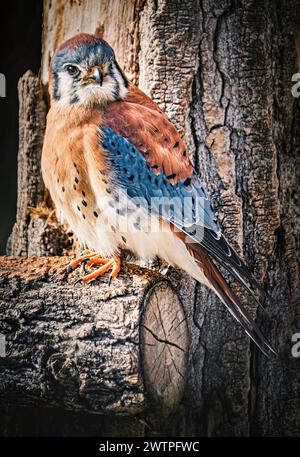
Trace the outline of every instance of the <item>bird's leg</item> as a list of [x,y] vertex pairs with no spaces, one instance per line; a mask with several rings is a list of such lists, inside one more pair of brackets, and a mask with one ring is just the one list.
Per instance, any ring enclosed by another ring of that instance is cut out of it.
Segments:
[[116,278],[121,268],[121,261],[119,257],[115,256],[110,259],[97,258],[93,258],[88,262],[92,262],[91,264],[95,265],[96,264],[102,264],[102,266],[91,273],[87,275],[82,278],[82,282],[87,283],[88,283],[96,279],[107,271],[112,270],[110,275],[109,282],[110,285],[111,281],[111,280]]
[[81,253],[80,257],[77,258],[67,266],[67,273],[69,273],[78,267],[79,265],[84,264],[89,260],[94,257],[98,255],[97,254],[93,252],[88,250],[85,250]]
[[107,262],[112,259],[104,258],[98,254],[97,254],[93,256],[89,259],[90,260],[85,261],[85,265],[88,267],[99,264],[102,265],[107,263]]
[[81,281],[85,283],[91,282],[106,272],[112,270],[109,280],[109,285],[112,279],[116,278],[120,270],[121,266],[121,261],[119,257],[115,256],[110,259],[108,258],[104,258],[98,254],[88,250],[84,250],[80,256],[68,265],[67,270],[68,273],[72,271],[80,265],[90,267],[96,265],[103,265],[91,273],[78,280],[78,282]]

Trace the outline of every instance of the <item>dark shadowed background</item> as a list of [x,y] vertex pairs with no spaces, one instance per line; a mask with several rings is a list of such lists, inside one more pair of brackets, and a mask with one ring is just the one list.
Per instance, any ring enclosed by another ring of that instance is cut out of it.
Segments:
[[41,42],[42,0],[15,0],[1,5],[0,26],[1,33],[0,46],[0,73],[4,74],[6,79],[6,98],[0,98],[0,208],[1,212],[0,221],[0,254],[4,254],[8,237],[15,219],[16,211],[17,181],[18,122],[18,103],[17,84],[20,77],[26,70],[30,69],[35,73],[39,72],[41,49]]

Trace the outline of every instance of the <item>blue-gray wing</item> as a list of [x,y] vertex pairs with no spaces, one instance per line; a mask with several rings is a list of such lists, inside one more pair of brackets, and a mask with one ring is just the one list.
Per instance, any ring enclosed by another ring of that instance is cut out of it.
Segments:
[[182,230],[192,232],[197,231],[197,227],[205,227],[215,233],[215,236],[220,236],[220,228],[206,193],[196,173],[193,171],[190,177],[172,185],[169,180],[163,173],[155,174],[143,156],[133,144],[125,138],[117,134],[111,129],[107,127],[102,129],[104,136],[102,143],[102,147],[107,151],[107,159],[110,164],[110,168],[112,171],[112,178],[118,186],[126,190],[129,197],[140,198],[146,202],[149,212],[158,214],[164,219],[169,221]]
[[190,177],[172,185],[163,173],[155,174],[143,156],[131,141],[122,136],[115,133],[111,128],[102,127],[102,147],[107,153],[106,159],[110,167],[112,179],[117,187],[125,190],[130,198],[141,199],[149,213],[158,215],[173,224],[184,233],[193,241],[199,243],[217,261],[222,265],[254,296],[245,279],[253,287],[259,289],[261,296],[266,294],[247,267],[241,260],[222,234],[217,220],[206,193],[195,171],[193,171]]

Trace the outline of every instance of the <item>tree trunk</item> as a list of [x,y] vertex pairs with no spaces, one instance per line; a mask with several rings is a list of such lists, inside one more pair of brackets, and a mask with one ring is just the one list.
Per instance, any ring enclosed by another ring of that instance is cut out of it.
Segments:
[[[178,129],[183,132],[194,164],[209,192],[221,222],[224,234],[246,261],[273,301],[265,304],[271,318],[266,320],[244,296],[248,309],[278,350],[279,356],[267,360],[253,345],[213,293],[173,269],[166,272],[176,289],[185,309],[189,331],[188,384],[178,413],[171,416],[167,424],[159,417],[147,416],[147,426],[140,434],[175,434],[215,436],[284,435],[298,435],[300,425],[300,374],[296,359],[291,355],[292,334],[300,331],[299,242],[299,151],[300,145],[299,100],[291,95],[292,75],[297,72],[297,64],[295,40],[300,27],[297,21],[300,11],[299,1],[244,0],[237,2],[226,0],[131,0],[127,2],[113,0],[70,2],[45,0],[41,81],[46,91],[50,58],[58,45],[77,32],[98,32],[114,47],[118,61],[132,81],[136,83],[166,111]],[[48,201],[34,211],[27,209],[42,202],[33,198],[23,203],[10,246],[10,255],[42,255],[60,254],[70,248],[72,243],[52,217]],[[32,97],[36,97],[32,107],[21,103],[21,109],[37,113],[39,131],[43,131],[42,93],[35,87]],[[26,139],[26,146],[33,157],[30,166],[39,166],[41,140],[39,136],[33,146]],[[36,224],[30,250],[24,246],[24,230],[28,236],[30,224]],[[22,196],[26,186],[23,173],[19,181]],[[49,223],[55,236],[44,236]],[[24,152],[21,135],[20,158]],[[32,131],[33,125],[28,123],[25,130]],[[21,116],[21,130],[25,124]]]

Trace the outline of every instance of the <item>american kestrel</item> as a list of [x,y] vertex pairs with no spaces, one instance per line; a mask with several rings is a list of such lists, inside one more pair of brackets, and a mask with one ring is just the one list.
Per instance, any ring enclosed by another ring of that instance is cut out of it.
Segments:
[[255,323],[250,318],[236,295],[224,279],[216,265],[220,263],[255,298],[252,288],[256,289],[264,296],[264,292],[249,270],[223,236],[208,197],[190,161],[184,141],[166,115],[151,99],[128,80],[118,64],[113,50],[108,43],[96,36],[88,34],[79,34],[65,42],[54,55],[51,68],[49,86],[51,101],[42,156],[42,169],[45,185],[49,189],[59,219],[69,225],[85,248],[80,257],[69,266],[69,271],[82,263],[99,267],[82,278],[82,282],[89,282],[111,269],[111,278],[116,278],[121,266],[120,254],[123,249],[130,250],[141,259],[148,260],[157,256],[169,263],[184,270],[194,278],[214,291],[263,352],[267,349],[274,351]]

